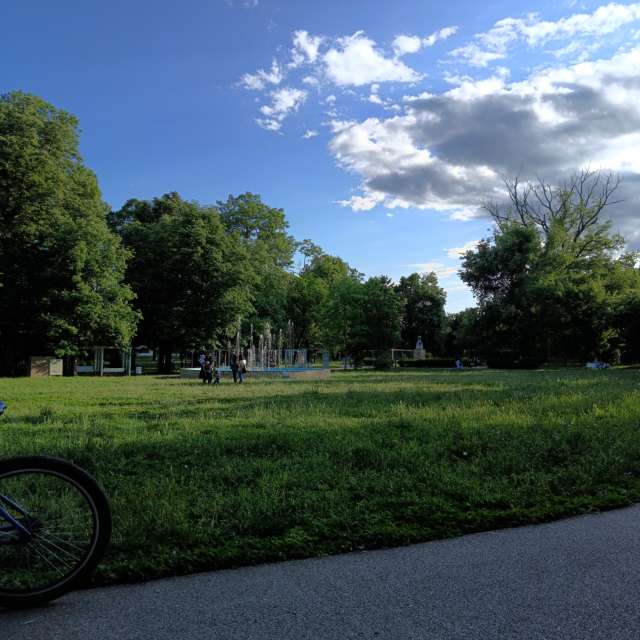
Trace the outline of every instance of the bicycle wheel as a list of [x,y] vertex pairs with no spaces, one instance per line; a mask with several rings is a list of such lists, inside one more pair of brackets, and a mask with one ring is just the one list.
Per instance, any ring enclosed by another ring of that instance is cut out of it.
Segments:
[[5,519],[0,519],[0,606],[11,607],[33,606],[60,596],[71,589],[94,570],[106,549],[111,533],[111,515],[107,499],[95,480],[83,470],[67,461],[48,457],[26,457],[0,461],[0,506],[28,532],[21,531]]

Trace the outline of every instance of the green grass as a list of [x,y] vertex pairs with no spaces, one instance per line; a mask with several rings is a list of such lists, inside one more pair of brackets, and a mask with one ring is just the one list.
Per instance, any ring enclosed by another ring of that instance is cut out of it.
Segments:
[[0,379],[0,397],[11,405],[0,423],[0,457],[29,453],[44,453],[72,459],[95,474],[111,498],[115,522],[112,548],[94,579],[103,583],[429,540],[469,532],[543,520],[640,501],[640,370],[596,371],[468,371],[334,372],[329,381],[250,381],[237,387],[225,380],[219,388],[204,387],[197,381],[163,378]]

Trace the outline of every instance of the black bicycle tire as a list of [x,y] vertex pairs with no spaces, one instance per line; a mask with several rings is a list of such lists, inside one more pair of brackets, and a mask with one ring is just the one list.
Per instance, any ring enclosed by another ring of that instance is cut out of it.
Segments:
[[39,470],[64,476],[83,489],[94,504],[97,533],[93,547],[80,566],[63,581],[45,590],[41,589],[35,592],[16,592],[0,589],[0,606],[8,608],[20,608],[36,606],[59,597],[72,590],[94,571],[106,551],[111,536],[112,524],[111,512],[108,500],[95,479],[83,469],[66,460],[45,456],[26,456],[0,460],[0,479],[6,474],[27,469]]

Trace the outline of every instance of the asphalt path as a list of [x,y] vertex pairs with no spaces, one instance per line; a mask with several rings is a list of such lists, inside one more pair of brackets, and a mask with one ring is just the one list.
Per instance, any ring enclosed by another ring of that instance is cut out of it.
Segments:
[[482,640],[505,639],[611,640],[640,638],[640,505],[626,509],[574,518],[553,523],[491,532],[413,546],[268,565],[77,592],[38,610],[0,613],[1,634],[9,640],[304,640],[389,639]]

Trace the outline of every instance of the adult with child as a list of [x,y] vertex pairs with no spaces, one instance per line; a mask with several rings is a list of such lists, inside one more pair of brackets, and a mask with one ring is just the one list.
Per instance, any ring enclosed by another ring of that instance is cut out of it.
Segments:
[[203,383],[211,384],[213,376],[213,364],[211,358],[206,358],[203,368]]

